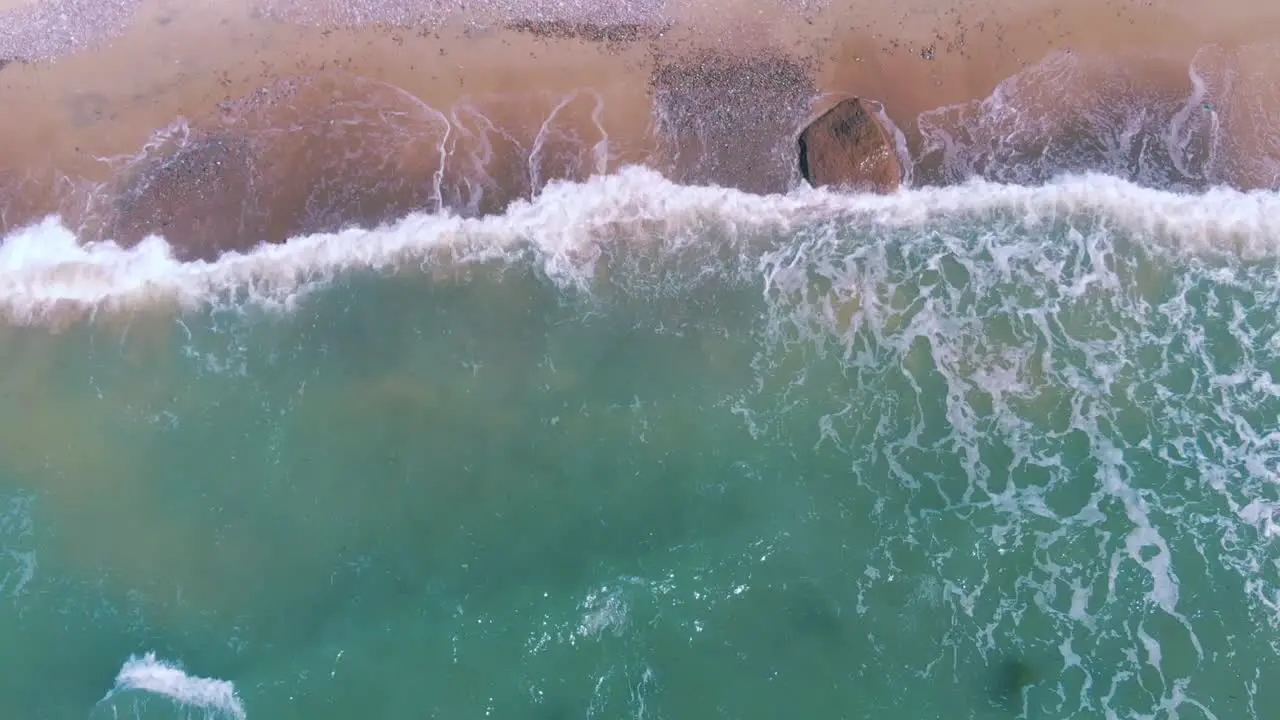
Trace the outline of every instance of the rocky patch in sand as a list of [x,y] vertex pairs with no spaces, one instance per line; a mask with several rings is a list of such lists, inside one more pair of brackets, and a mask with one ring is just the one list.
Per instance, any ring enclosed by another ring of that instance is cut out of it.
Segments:
[[507,25],[507,29],[530,34],[545,39],[574,39],[614,46],[656,39],[669,29],[670,25],[657,25],[625,22],[619,23],[601,23],[577,22],[557,19],[541,20],[523,19]]
[[685,184],[713,184],[758,193],[784,192],[791,186],[795,177],[790,139],[817,92],[808,65],[797,58],[767,52],[744,56],[707,51],[680,57],[658,57],[650,81],[657,127],[674,165],[674,179]]
[[13,9],[0,10],[0,55],[10,59],[39,60],[61,56],[80,50],[121,35],[133,20],[141,0],[40,0],[30,3],[24,3]]
[[264,237],[265,227],[255,210],[255,177],[252,151],[248,143],[223,133],[202,133],[185,139],[181,144],[141,158],[123,175],[122,188],[112,197],[106,219],[105,235],[124,246],[134,245],[149,235],[160,235],[169,240],[176,256],[183,260],[213,260],[226,251],[251,249]]

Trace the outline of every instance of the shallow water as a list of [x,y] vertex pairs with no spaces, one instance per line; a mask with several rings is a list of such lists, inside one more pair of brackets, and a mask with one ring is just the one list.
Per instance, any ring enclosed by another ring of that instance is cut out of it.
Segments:
[[[1279,581],[1275,552],[1280,361],[1274,193],[1174,195],[1094,175],[1035,187],[976,185],[859,199],[812,191],[769,197],[674,185],[645,170],[563,186],[497,217],[450,221],[423,215],[371,233],[315,237],[211,265],[166,261],[154,251],[74,250],[55,222],[3,246],[10,312],[59,308],[58,322],[6,329],[1,481],[4,693],[14,717],[781,717],[1261,717],[1280,700],[1266,679],[1275,669]],[[134,299],[85,316],[68,297],[40,306],[38,288]]]

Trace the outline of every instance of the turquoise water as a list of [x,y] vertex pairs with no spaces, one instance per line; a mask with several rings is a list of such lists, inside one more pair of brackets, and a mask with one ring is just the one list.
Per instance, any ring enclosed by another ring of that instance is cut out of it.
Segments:
[[429,249],[316,277],[284,305],[261,302],[262,286],[229,282],[206,303],[159,302],[7,328],[0,335],[0,691],[5,717],[20,718],[1054,718],[1262,718],[1280,705],[1276,684],[1280,564],[1274,538],[1280,499],[1280,266],[1263,223],[1274,195],[1168,196],[1091,179],[1055,189],[966,188],[851,201],[850,212],[812,213],[827,197],[757,199],[667,185],[626,203],[610,194],[611,220],[553,226],[545,204],[428,243],[423,224],[381,230]]

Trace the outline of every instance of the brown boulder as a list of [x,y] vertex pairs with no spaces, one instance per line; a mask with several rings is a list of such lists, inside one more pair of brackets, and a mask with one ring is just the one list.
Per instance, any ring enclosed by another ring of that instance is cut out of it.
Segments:
[[901,183],[902,173],[893,138],[888,130],[866,107],[860,99],[855,98],[842,101],[812,122],[800,135],[798,144],[801,175],[814,186],[836,185],[882,193],[894,192]]

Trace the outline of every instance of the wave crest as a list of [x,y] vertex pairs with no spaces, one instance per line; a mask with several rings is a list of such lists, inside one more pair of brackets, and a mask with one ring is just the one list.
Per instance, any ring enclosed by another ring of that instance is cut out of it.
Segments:
[[611,245],[679,247],[691,242],[721,242],[746,255],[757,254],[787,233],[829,220],[864,227],[918,227],[997,215],[1028,225],[1100,215],[1111,228],[1137,235],[1170,251],[1252,259],[1274,257],[1280,249],[1280,193],[1219,188],[1193,195],[1154,190],[1110,176],[1076,175],[1041,186],[1006,185],[979,180],[948,188],[921,188],[888,196],[846,195],[816,189],[762,196],[722,188],[678,185],[649,169],[631,167],[581,183],[553,183],[537,198],[515,203],[502,214],[482,217],[417,213],[370,230],[354,229],[296,237],[285,243],[229,253],[214,261],[180,262],[165,239],[152,235],[130,249],[111,242],[84,243],[56,216],[7,236],[0,249],[0,307],[13,322],[38,323],[92,313],[174,303],[183,308],[246,298],[285,310],[309,290],[348,270],[436,270],[496,261],[512,262],[534,257],[549,276],[566,285],[589,287],[605,249]]
[[141,657],[131,656],[123,665],[117,675],[113,689],[103,698],[105,702],[122,693],[139,691],[166,697],[184,707],[209,711],[232,720],[244,720],[247,716],[242,702],[236,693],[233,683],[224,680],[205,678],[189,675],[178,666],[158,659],[154,653],[148,653]]

